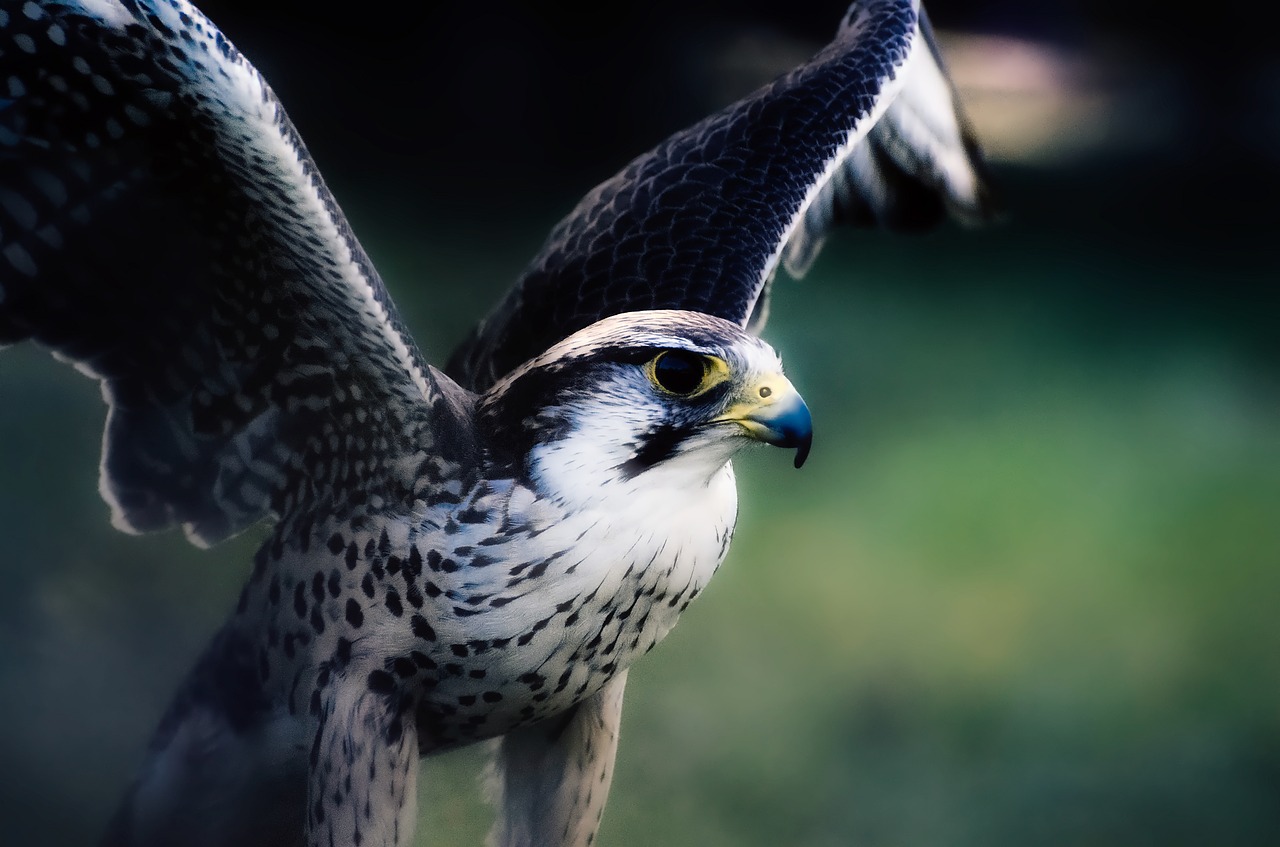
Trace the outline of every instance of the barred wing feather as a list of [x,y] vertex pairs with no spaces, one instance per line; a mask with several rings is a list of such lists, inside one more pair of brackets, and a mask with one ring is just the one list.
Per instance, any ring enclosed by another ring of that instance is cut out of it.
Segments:
[[0,13],[0,45],[5,89],[0,100],[0,344],[32,338],[101,381],[109,408],[100,485],[121,529],[147,532],[179,523],[197,543],[211,543],[306,500],[329,498],[338,509],[346,502],[411,495],[417,469],[462,415],[463,394],[424,364],[383,287],[279,103],[259,74],[203,15],[181,0],[44,1],[8,4]]
[[933,225],[949,213],[967,222],[986,220],[994,210],[985,168],[954,95],[929,26],[917,4],[892,0],[854,2],[833,41],[806,63],[736,103],[660,143],[593,190],[561,221],[510,293],[453,355],[447,371],[464,384],[481,389],[520,361],[600,317],[632,309],[679,308],[703,311],[757,329],[763,324],[768,290],[779,263],[796,276],[807,270],[829,228],[843,221],[905,230]]

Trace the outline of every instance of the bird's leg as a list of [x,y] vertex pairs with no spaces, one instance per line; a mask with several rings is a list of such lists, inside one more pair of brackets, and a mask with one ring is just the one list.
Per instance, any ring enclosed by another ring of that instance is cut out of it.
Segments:
[[592,842],[604,809],[613,772],[626,674],[625,670],[613,678],[603,689],[565,714],[509,733],[501,739],[492,766],[491,790],[498,809],[498,818],[488,840],[491,847],[584,847]]
[[407,696],[401,693],[390,674],[377,669],[371,673],[355,672],[331,677],[322,672],[312,703],[319,711],[319,724],[311,753],[307,801],[307,847],[398,847],[412,843],[415,819],[418,767],[417,730]]

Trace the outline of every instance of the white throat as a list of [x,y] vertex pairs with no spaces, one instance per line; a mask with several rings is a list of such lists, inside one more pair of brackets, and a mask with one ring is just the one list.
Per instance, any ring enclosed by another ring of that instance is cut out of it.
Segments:
[[737,517],[737,491],[730,458],[745,442],[736,438],[720,438],[674,456],[630,477],[617,468],[633,454],[612,445],[597,419],[588,433],[579,431],[559,441],[536,448],[531,457],[531,470],[540,494],[575,516],[572,523],[589,529],[603,548],[616,551],[619,571],[654,558],[654,565],[667,571],[665,582],[702,590],[725,556]]

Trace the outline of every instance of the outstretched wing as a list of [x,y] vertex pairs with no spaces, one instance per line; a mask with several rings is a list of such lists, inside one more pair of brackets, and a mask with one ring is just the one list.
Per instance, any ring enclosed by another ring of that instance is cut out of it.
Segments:
[[866,0],[852,5],[834,41],[808,62],[737,103],[664,141],[589,193],[559,225],[508,296],[455,353],[447,371],[465,385],[479,389],[568,334],[612,313],[642,309],[675,308],[707,312],[757,329],[764,321],[766,291],[780,262],[795,276],[806,271],[830,226],[843,222],[908,230],[933,225],[949,213],[965,221],[985,220],[993,211],[982,162],[959,107],[926,19],[913,0]]
[[32,338],[101,380],[109,407],[100,484],[120,528],[144,532],[180,523],[195,541],[211,543],[305,500],[328,498],[333,508],[402,494],[427,456],[448,448],[431,440],[463,413],[465,394],[426,366],[281,106],[257,72],[205,17],[184,0],[33,0],[0,8],[0,345]]

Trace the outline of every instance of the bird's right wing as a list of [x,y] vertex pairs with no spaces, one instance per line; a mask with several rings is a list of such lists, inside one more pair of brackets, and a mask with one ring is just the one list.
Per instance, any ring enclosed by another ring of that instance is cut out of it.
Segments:
[[[465,423],[464,394],[424,364],[381,283],[274,94],[249,62],[186,0],[26,0],[0,4],[0,346],[31,338],[101,381],[108,409],[100,485],[119,528],[141,532],[181,524],[193,540],[210,543],[308,500],[324,500],[333,511],[417,494],[413,487],[439,477],[450,423]],[[465,441],[466,426],[451,428]]]
[[448,372],[464,384],[479,389],[574,331],[611,314],[642,309],[685,309],[709,313],[757,329],[763,323],[768,288],[780,263],[796,276],[808,268],[829,228],[841,222],[906,230],[931,225],[949,213],[963,220],[980,221],[992,216],[993,203],[982,163],[918,0],[859,0],[852,5],[833,42],[806,63],[722,111],[668,138],[588,194],[558,226],[511,292],[452,357]]

